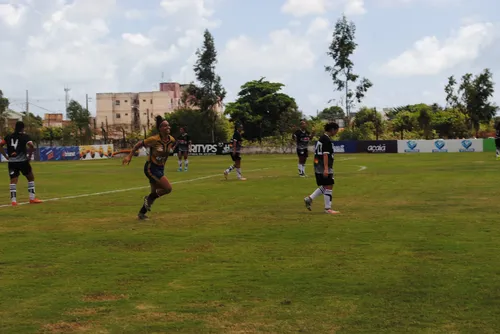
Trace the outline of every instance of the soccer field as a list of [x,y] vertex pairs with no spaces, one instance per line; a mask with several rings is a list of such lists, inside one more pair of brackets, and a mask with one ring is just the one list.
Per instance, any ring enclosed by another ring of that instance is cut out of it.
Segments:
[[[248,181],[238,182],[234,171],[226,182],[221,172],[232,162],[228,156],[190,157],[190,172],[177,172],[176,157],[170,157],[166,172],[173,185],[173,193],[155,201],[149,221],[138,221],[136,216],[149,187],[143,172],[144,158],[136,158],[125,168],[119,160],[33,163],[38,198],[49,201],[40,205],[0,206],[0,333],[308,333],[463,333],[492,333],[500,331],[500,209],[496,199],[500,198],[500,162],[494,160],[494,153],[410,154],[336,155],[333,208],[342,211],[338,216],[323,214],[323,198],[315,199],[312,212],[306,211],[302,199],[316,188],[310,157],[306,171],[312,178],[298,178],[296,157],[292,155],[243,155],[242,170]],[[8,165],[0,163],[0,205],[9,204]],[[27,202],[27,181],[22,177],[18,186],[18,202]]]

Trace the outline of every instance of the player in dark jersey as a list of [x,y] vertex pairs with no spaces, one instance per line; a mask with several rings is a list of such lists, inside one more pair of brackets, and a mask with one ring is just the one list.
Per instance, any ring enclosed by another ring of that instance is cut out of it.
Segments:
[[495,127],[495,137],[496,155],[496,159],[499,160],[500,160],[500,121],[498,121]]
[[[24,133],[24,129],[25,125],[22,121],[18,121],[15,126],[15,132],[6,136],[0,143],[0,152],[8,161],[8,168],[10,179],[10,191],[11,203],[13,206],[17,206],[17,185],[20,174],[26,177],[28,182],[29,202],[31,204],[38,204],[43,202],[36,198],[35,191],[35,180],[30,162],[34,151],[34,146],[30,136]],[[7,154],[3,147],[7,145]]]
[[143,147],[149,149],[149,155],[144,167],[144,173],[150,182],[151,190],[150,194],[144,197],[144,203],[138,215],[139,220],[145,220],[149,218],[146,215],[147,211],[151,211],[151,207],[156,199],[172,192],[172,186],[168,179],[164,174],[164,167],[176,140],[170,134],[170,124],[160,116],[156,116],[156,127],[159,133],[137,143],[129,154],[123,160],[123,165],[129,165],[136,151]]
[[334,183],[334,172],[333,168],[334,156],[334,150],[331,138],[339,131],[339,124],[332,122],[325,125],[324,129],[325,133],[320,137],[315,146],[314,159],[314,166],[316,181],[318,188],[310,195],[303,199],[308,210],[311,210],[311,206],[314,199],[322,194],[324,197],[325,213],[330,214],[337,214],[340,212],[332,210],[332,191]]
[[182,168],[182,158],[184,158],[184,170],[188,172],[188,155],[191,148],[191,142],[190,137],[183,126],[180,129],[180,134],[177,139],[176,142],[174,149],[176,148],[177,149],[178,161],[179,166],[178,170],[180,173],[183,169]]
[[227,179],[230,172],[234,169],[236,169],[237,175],[238,180],[245,181],[247,178],[242,177],[241,170],[241,153],[242,143],[243,139],[241,133],[243,130],[243,126],[240,124],[236,124],[235,131],[233,135],[231,144],[232,146],[231,157],[234,163],[229,168],[224,171],[224,175],[226,179]]
[[310,133],[306,130],[307,125],[305,120],[300,121],[300,129],[295,132],[292,136],[293,139],[296,143],[297,148],[298,164],[298,171],[300,177],[305,177],[305,166],[308,156],[308,148],[310,140]]

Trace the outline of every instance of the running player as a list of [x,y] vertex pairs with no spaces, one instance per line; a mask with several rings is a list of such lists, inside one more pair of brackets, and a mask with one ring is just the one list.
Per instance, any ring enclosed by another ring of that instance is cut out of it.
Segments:
[[[22,121],[18,121],[15,125],[15,129],[14,133],[6,136],[0,143],[0,152],[8,161],[8,169],[10,177],[10,194],[12,206],[17,206],[17,187],[18,179],[21,173],[25,176],[28,182],[29,202],[31,204],[38,204],[43,202],[36,198],[35,191],[35,180],[30,162],[33,158],[34,146],[30,136],[24,133],[24,129],[25,125]],[[7,144],[7,155],[3,147]]]
[[170,134],[170,124],[160,116],[156,116],[156,127],[159,133],[137,143],[129,154],[123,160],[123,165],[129,165],[136,151],[143,147],[149,149],[149,155],[144,167],[144,173],[149,180],[151,188],[150,194],[144,197],[144,203],[138,215],[139,220],[145,220],[149,218],[146,215],[147,211],[151,211],[151,207],[156,199],[164,195],[171,193],[172,189],[172,185],[164,174],[164,167],[174,144],[175,140]]
[[188,172],[188,155],[191,148],[192,143],[189,136],[184,127],[180,127],[180,134],[177,139],[176,141],[175,148],[173,149],[177,148],[178,162],[179,166],[178,170],[180,173],[183,169],[182,168],[182,158],[184,158],[184,170]]
[[495,127],[495,137],[496,155],[496,159],[499,160],[500,160],[500,121],[498,121]]
[[298,165],[298,172],[300,177],[305,177],[305,166],[308,156],[308,147],[310,140],[310,133],[306,130],[307,125],[305,120],[300,121],[300,128],[292,136],[293,140],[295,140],[297,145]]
[[332,210],[332,191],[334,183],[334,169],[333,171],[334,153],[333,145],[331,138],[339,131],[339,124],[332,122],[327,124],[324,127],[325,132],[319,139],[315,146],[314,165],[316,181],[318,187],[311,195],[304,198],[305,205],[308,210],[311,210],[311,206],[314,199],[322,194],[324,197],[324,212],[328,214],[337,214],[340,212]]
[[236,124],[235,131],[232,138],[232,148],[231,157],[234,163],[229,168],[224,171],[224,175],[227,181],[229,173],[234,169],[236,169],[237,175],[238,180],[244,181],[247,179],[242,177],[241,170],[241,154],[242,142],[243,140],[241,134],[243,130],[243,126],[240,124]]

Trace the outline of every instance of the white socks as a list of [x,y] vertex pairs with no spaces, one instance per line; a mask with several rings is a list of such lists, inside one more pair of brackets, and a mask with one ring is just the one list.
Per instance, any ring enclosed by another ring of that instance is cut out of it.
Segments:
[[187,168],[188,168],[188,160],[187,158],[184,162],[184,167]]
[[35,183],[33,180],[32,182],[28,182],[28,186],[29,198],[30,200],[34,200],[35,198]]
[[179,169],[180,168],[182,168],[182,160],[178,160]]
[[238,178],[242,178],[241,169],[242,168],[236,168],[237,176]]
[[298,170],[300,175],[306,174],[305,173],[305,165],[303,164],[298,164]]
[[324,193],[324,189],[322,186],[318,188],[310,195],[311,200],[312,199],[313,200],[319,196]]
[[331,209],[332,201],[332,189],[325,189],[324,192],[324,198],[325,210],[329,210]]
[[17,202],[17,185],[15,184],[10,184],[10,193],[11,201],[12,203]]

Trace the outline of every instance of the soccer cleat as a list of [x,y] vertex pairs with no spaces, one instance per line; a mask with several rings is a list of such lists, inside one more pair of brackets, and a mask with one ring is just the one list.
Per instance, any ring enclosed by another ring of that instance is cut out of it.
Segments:
[[243,177],[239,177],[241,178],[238,178],[238,180],[242,181],[246,181],[247,179]]
[[11,202],[12,207],[13,206],[17,206],[18,205],[17,202]]
[[307,209],[310,211],[313,209],[311,209],[312,203],[312,199],[310,197],[306,197],[305,199],[304,197],[304,202]]
[[341,212],[330,209],[325,209],[324,213],[325,212],[327,214],[341,214],[339,213]]
[[147,211],[151,211],[151,207],[148,200],[148,196],[145,196],[144,199],[144,207],[145,207]]
[[179,167],[177,171],[180,172],[182,172],[182,167]]
[[32,204],[37,204],[44,203],[40,200],[35,198],[34,200],[30,200],[29,203]]
[[138,215],[138,219],[141,220],[147,220],[150,218],[148,217],[144,214],[143,213],[139,213]]
[[185,171],[187,172],[188,171],[188,167],[185,167],[184,170]]

